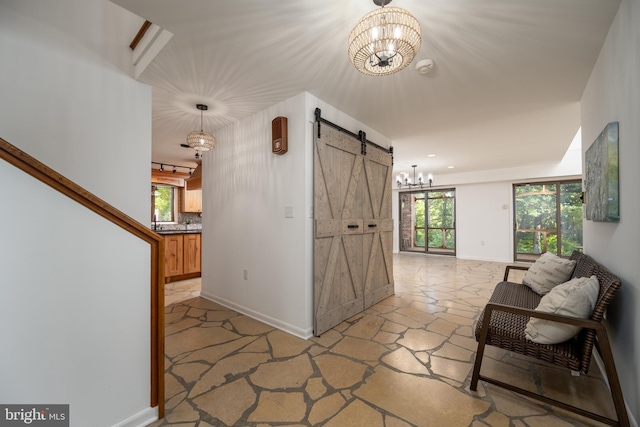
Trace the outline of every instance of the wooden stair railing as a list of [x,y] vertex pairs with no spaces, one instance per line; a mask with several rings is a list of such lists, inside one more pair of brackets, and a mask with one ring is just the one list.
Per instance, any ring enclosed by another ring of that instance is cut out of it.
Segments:
[[151,386],[150,407],[158,406],[158,418],[164,418],[164,264],[164,238],[137,221],[115,208],[80,186],[76,184],[11,144],[0,137],[0,158],[11,164],[77,202],[121,228],[150,244],[151,252],[151,278],[150,282],[151,304],[151,329],[150,333],[151,351]]

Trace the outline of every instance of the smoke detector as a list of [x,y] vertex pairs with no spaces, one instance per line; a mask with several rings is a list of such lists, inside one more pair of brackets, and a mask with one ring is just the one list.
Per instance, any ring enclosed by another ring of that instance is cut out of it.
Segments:
[[424,59],[419,61],[415,64],[415,68],[418,73],[424,75],[428,74],[432,69],[434,65],[434,61],[431,59]]

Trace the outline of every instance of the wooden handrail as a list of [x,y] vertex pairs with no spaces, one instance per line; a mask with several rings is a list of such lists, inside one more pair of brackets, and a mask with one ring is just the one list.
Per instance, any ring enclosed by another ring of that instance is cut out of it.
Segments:
[[142,25],[138,32],[132,41],[130,45],[130,50],[135,50],[138,44],[144,36],[152,24],[150,21],[146,20]]
[[4,160],[77,202],[121,228],[150,244],[151,252],[151,278],[150,282],[151,304],[151,386],[150,407],[158,406],[159,419],[164,417],[164,269],[164,238],[96,196],[6,141],[0,137],[0,157]]

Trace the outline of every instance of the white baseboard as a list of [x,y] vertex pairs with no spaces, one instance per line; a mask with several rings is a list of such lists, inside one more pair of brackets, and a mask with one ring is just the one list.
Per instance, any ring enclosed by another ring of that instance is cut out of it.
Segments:
[[276,319],[243,306],[238,305],[232,302],[207,293],[202,291],[201,292],[200,296],[206,299],[236,311],[242,314],[269,325],[295,336],[305,340],[310,338],[313,336],[313,332],[312,328],[302,329],[277,319]]
[[493,262],[504,263],[512,264],[514,262],[510,259],[486,258],[481,257],[459,256],[457,254],[456,258],[464,260],[479,261]]
[[[605,381],[608,387],[610,387],[608,379],[606,374],[606,370],[604,366],[604,363],[599,354],[594,347],[593,353],[592,351],[592,356],[596,363],[599,369],[601,374]],[[638,423],[631,412],[625,400],[625,405],[629,419],[630,425],[632,427],[639,427]]]
[[[455,258],[457,259],[475,261],[479,261],[494,262],[512,264],[514,263],[512,259],[491,258],[481,257],[477,257],[460,255],[456,255]],[[396,254],[400,253],[405,254],[413,254],[419,256],[449,256],[441,254],[412,251],[401,251],[392,253]]]
[[158,407],[152,407],[154,408],[149,407],[135,414],[128,418],[113,425],[112,427],[144,427],[158,420]]

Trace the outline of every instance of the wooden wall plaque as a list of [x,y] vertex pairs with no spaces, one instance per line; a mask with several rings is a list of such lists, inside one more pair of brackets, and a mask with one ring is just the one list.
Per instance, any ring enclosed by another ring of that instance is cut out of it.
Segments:
[[284,154],[288,151],[287,122],[287,118],[279,116],[275,118],[272,122],[272,153],[280,155]]

